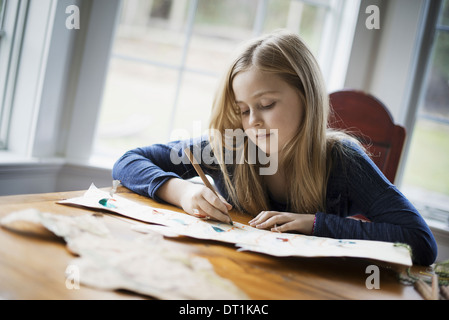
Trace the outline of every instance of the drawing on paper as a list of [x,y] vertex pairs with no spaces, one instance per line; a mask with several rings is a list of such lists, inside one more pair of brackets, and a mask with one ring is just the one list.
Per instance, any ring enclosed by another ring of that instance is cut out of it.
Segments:
[[218,227],[213,226],[211,227],[215,230],[213,231],[220,232],[224,232],[226,231]]
[[286,233],[280,233],[257,229],[240,223],[235,222],[234,226],[216,221],[206,221],[183,213],[162,209],[155,209],[151,207],[139,204],[116,195],[114,204],[115,208],[108,208],[98,202],[102,199],[108,198],[108,194],[92,185],[83,197],[60,201],[63,204],[73,204],[93,208],[105,209],[131,218],[146,222],[151,224],[135,226],[135,230],[143,233],[155,231],[168,237],[185,236],[199,239],[220,241],[234,244],[242,251],[252,251],[275,256],[328,257],[350,257],[374,259],[408,266],[412,265],[410,252],[407,248],[386,242],[361,240],[334,239]]
[[116,207],[112,202],[117,200],[113,199],[104,198],[100,200],[99,203],[106,208],[116,208]]

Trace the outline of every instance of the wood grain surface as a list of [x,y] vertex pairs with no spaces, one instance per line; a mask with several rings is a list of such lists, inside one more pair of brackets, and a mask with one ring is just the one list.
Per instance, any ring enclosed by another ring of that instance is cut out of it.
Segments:
[[[284,300],[311,299],[421,299],[420,295],[410,286],[403,285],[398,281],[397,272],[400,267],[363,259],[345,258],[280,258],[249,252],[238,252],[235,246],[211,241],[197,240],[185,237],[181,237],[174,239],[164,239],[190,253],[206,258],[212,263],[217,274],[232,281],[252,299]],[[101,291],[81,285],[79,289],[67,289],[65,270],[74,257],[66,248],[64,241],[42,230],[29,228],[22,232],[16,232],[0,227],[0,299],[144,299],[151,298],[124,291]],[[97,211],[71,206],[57,204],[56,201],[81,196],[85,191],[0,197],[0,218],[15,211],[33,208],[45,212],[67,215],[100,214],[113,234],[118,237],[134,238],[141,235],[130,228],[141,222],[102,211]],[[146,205],[183,212],[175,207],[158,203],[150,199],[138,195],[120,186],[117,192],[121,196]],[[380,267],[380,289],[368,289],[364,283],[370,274],[365,273],[367,266],[375,264]],[[230,211],[233,220],[242,223],[246,223],[251,219],[237,212]]]

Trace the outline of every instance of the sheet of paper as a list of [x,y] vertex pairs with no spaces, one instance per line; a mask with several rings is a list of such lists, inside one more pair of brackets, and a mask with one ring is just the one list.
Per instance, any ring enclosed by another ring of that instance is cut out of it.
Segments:
[[13,213],[0,220],[0,225],[13,230],[22,231],[15,228],[24,225],[17,222],[26,222],[41,225],[60,237],[64,238],[70,251],[79,256],[70,263],[71,270],[76,267],[80,283],[89,286],[106,290],[124,289],[141,294],[161,299],[198,299],[202,300],[219,299],[227,300],[232,299],[248,299],[245,293],[235,286],[232,282],[217,275],[207,259],[187,254],[164,240],[160,234],[150,233],[135,240],[119,239],[113,237],[101,219],[88,215],[72,217],[41,212],[32,209]]
[[143,233],[147,232],[156,231],[168,237],[183,235],[199,239],[212,240],[236,244],[239,250],[244,250],[257,252],[275,256],[324,257],[349,257],[373,259],[402,265],[411,266],[412,262],[410,252],[406,247],[387,242],[345,239],[336,239],[317,237],[286,233],[277,233],[269,231],[256,229],[236,222],[233,226],[219,222],[205,221],[189,215],[168,210],[158,209],[138,204],[117,195],[105,204],[104,199],[108,199],[108,193],[100,190],[92,185],[83,197],[66,200],[59,202],[65,204],[72,204],[108,210],[134,219],[158,225],[135,226],[134,229]]

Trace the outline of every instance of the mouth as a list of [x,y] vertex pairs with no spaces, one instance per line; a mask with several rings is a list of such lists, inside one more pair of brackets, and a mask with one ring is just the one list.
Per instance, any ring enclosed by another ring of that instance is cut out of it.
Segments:
[[260,134],[256,135],[256,138],[259,140],[266,139],[270,137],[271,137],[272,134]]

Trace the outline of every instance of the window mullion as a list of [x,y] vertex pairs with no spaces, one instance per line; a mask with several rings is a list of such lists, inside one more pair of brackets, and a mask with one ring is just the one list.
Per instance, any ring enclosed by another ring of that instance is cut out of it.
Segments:
[[259,0],[257,6],[257,12],[253,28],[253,35],[256,36],[260,35],[263,31],[263,29],[266,17],[268,4],[268,0]]
[[437,25],[436,28],[437,31],[449,32],[449,26],[445,25]]
[[187,57],[192,37],[195,20],[198,7],[198,0],[191,0],[188,14],[187,23],[185,34],[185,39],[181,58],[181,62],[176,86],[175,91],[175,95],[167,133],[167,137],[169,138],[171,133],[173,130],[176,117],[176,113],[178,108],[179,100],[180,93],[186,67]]
[[6,0],[5,2],[4,0],[0,8],[0,32],[3,28],[3,23],[5,11],[6,4]]
[[[14,95],[16,84],[16,78],[18,70],[19,58],[22,45],[21,38],[23,36],[25,21],[28,5],[28,1],[7,2],[5,1],[2,8],[0,26],[0,35],[4,36],[0,45],[0,149],[7,149],[9,145],[10,126],[12,110],[14,101]],[[5,18],[8,12],[8,19]]]

